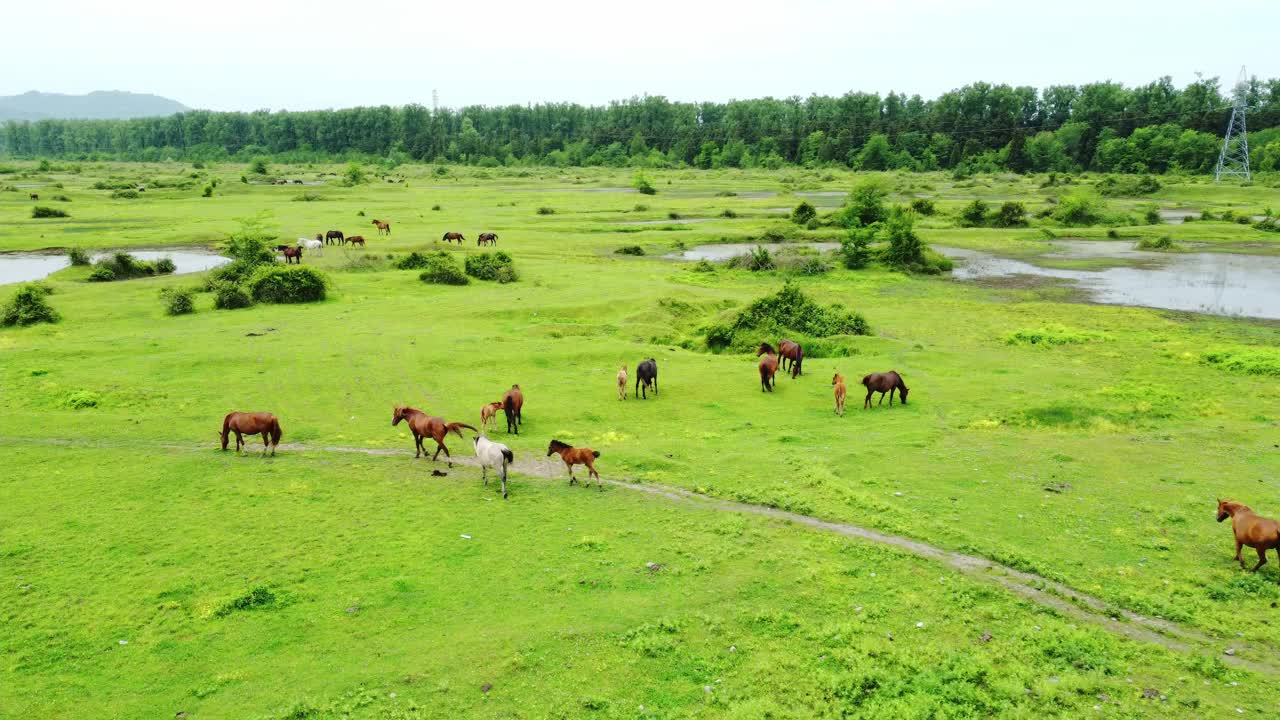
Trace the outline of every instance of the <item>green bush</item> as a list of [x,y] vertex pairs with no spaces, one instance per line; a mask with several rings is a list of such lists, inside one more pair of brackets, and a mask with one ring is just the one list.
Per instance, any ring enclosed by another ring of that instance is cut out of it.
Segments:
[[275,303],[297,303],[321,301],[326,297],[328,282],[324,274],[312,267],[297,265],[282,265],[274,264],[259,266],[245,283],[249,293],[256,302]]
[[987,219],[988,207],[987,203],[980,199],[975,199],[961,209],[959,216],[961,225],[967,227],[981,227],[986,224]]
[[0,326],[25,326],[41,323],[57,323],[60,319],[60,315],[48,302],[46,298],[53,292],[49,287],[38,283],[22,285],[0,312]]
[[1006,228],[1023,227],[1027,225],[1025,207],[1021,202],[1007,201],[1002,204],[1000,208],[990,219],[990,225],[999,228]]
[[140,260],[125,252],[116,252],[111,256],[96,263],[94,271],[89,276],[90,281],[100,282],[118,280],[125,280],[162,274],[172,273],[176,268],[172,260],[168,258],[163,258],[153,263]]
[[202,193],[202,197],[208,198],[213,196],[214,187],[211,184],[204,187]]
[[251,306],[253,301],[250,295],[239,285],[227,282],[217,283],[213,289],[214,295],[214,308],[219,309],[237,309]]
[[269,162],[267,158],[259,156],[253,158],[250,162],[248,172],[259,175],[266,175],[269,171]]
[[934,200],[929,198],[919,198],[912,200],[910,206],[913,211],[922,216],[932,216],[937,212]]
[[122,189],[113,191],[110,196],[113,199],[136,199],[140,196],[136,189],[129,188],[131,189]]
[[1084,191],[1079,191],[1063,196],[1051,217],[1068,226],[1087,226],[1096,224],[1101,220],[1104,207],[1103,202],[1094,194]]
[[719,216],[725,218],[733,219],[738,217],[738,213],[731,209],[726,209],[721,212]]
[[875,229],[859,228],[850,231],[849,237],[841,241],[841,247],[838,253],[842,263],[846,268],[855,270],[864,268],[870,263],[872,255],[869,245],[876,235]]
[[652,185],[648,178],[642,173],[637,172],[633,180],[633,186],[640,194],[649,195],[654,195],[658,192]]
[[644,249],[638,245],[629,245],[627,246],[620,247],[614,251],[616,254],[638,256],[646,255]]
[[1107,176],[1096,184],[1097,191],[1105,197],[1129,197],[1147,195],[1157,192],[1161,189],[1161,185],[1157,179],[1150,175],[1133,176],[1129,175],[1120,177],[1112,176]]
[[1170,235],[1164,235],[1157,238],[1142,238],[1137,245],[1137,249],[1152,250],[1167,250],[1176,248],[1176,244]]
[[91,255],[81,248],[69,248],[67,255],[72,266],[87,266],[91,264]]
[[884,233],[889,245],[882,253],[882,260],[889,266],[906,270],[928,270],[929,266],[925,259],[926,243],[914,232],[914,214],[908,209],[901,207],[893,208],[884,224]]
[[791,213],[790,217],[791,221],[799,225],[806,225],[812,220],[817,219],[817,211],[815,207],[806,201],[803,201],[795,207]]
[[1162,223],[1162,219],[1158,207],[1154,205],[1149,205],[1143,208],[1143,219],[1146,224],[1151,225],[1157,225]]
[[1280,351],[1272,347],[1246,347],[1213,350],[1202,354],[1200,360],[1204,364],[1231,372],[1250,375],[1263,375],[1280,377]]
[[161,293],[162,300],[164,301],[166,314],[173,316],[195,313],[194,292],[188,289],[165,288]]
[[[480,253],[467,256],[465,262],[465,274],[481,280],[491,280],[505,283],[514,281],[517,277],[515,272],[513,260],[509,254],[501,251],[491,253]],[[499,273],[503,268],[507,268],[507,272]]]
[[407,270],[418,269],[422,269],[428,267],[430,255],[415,251],[407,255],[400,258],[393,263],[394,268]]
[[551,215],[556,213],[555,209],[550,207],[543,206],[536,209],[537,214],[542,215]]
[[69,213],[60,209],[43,206],[33,206],[31,217],[34,219],[51,218],[64,218],[69,217]]
[[63,399],[62,403],[65,407],[76,410],[96,408],[101,402],[101,396],[97,393],[87,390],[78,390],[67,394]]
[[885,203],[889,192],[882,182],[875,179],[868,179],[861,182],[853,188],[845,205],[835,215],[838,222],[847,227],[866,227],[886,219],[888,215],[888,209]]
[[72,202],[71,198],[66,195],[59,194],[61,195],[55,195],[52,199],[56,201],[63,202]]
[[715,351],[728,350],[739,352],[752,352],[762,340],[789,334],[820,338],[842,335],[870,335],[870,329],[864,317],[839,305],[822,306],[804,294],[798,286],[789,282],[778,293],[757,299],[737,314],[728,323],[713,325],[704,329],[707,346]]
[[1033,329],[1025,329],[1016,331],[1005,336],[1006,344],[1018,345],[1058,346],[1076,344],[1083,344],[1110,339],[1107,335],[1098,332],[1077,330],[1060,325],[1052,325]]
[[176,270],[176,266],[173,260],[167,257],[162,257],[154,262],[154,266],[156,274],[173,274]]
[[710,273],[715,272],[715,266],[707,260],[701,259],[690,268],[692,272],[703,273]]
[[427,265],[419,277],[423,282],[435,284],[456,285],[465,285],[469,283],[469,279],[452,256],[444,251],[440,251],[427,256]]
[[91,282],[110,282],[116,280],[116,273],[108,266],[99,265],[93,269],[87,279]]

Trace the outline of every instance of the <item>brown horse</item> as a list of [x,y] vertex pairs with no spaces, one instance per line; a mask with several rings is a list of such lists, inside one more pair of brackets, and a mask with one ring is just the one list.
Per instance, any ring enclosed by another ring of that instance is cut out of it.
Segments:
[[362,247],[365,247],[366,243],[365,239],[359,235],[353,236],[348,236],[345,241],[353,246],[358,244]]
[[883,403],[885,393],[888,393],[891,407],[893,403],[893,394],[896,389],[900,401],[904,406],[907,402],[908,389],[899,374],[892,370],[886,373],[875,373],[864,376],[861,382],[868,390],[864,401],[864,409],[869,409],[870,401],[873,393],[877,392],[881,393],[879,404]]
[[778,348],[781,368],[784,372],[788,370],[788,361],[790,361],[791,376],[793,379],[802,374],[803,351],[800,345],[788,339],[782,339],[779,343]]
[[487,430],[491,424],[496,431],[496,412],[504,407],[502,402],[489,402],[481,408],[481,413],[482,431]]
[[521,389],[517,384],[513,384],[511,388],[503,396],[502,403],[507,423],[507,432],[512,433],[519,434],[519,427],[522,423],[522,415],[521,411],[523,403],[523,395]]
[[393,420],[393,427],[397,425],[401,420],[405,420],[413,433],[415,441],[415,458],[425,454],[423,443],[423,437],[431,437],[438,446],[431,460],[436,461],[441,450],[445,452],[450,467],[452,467],[451,456],[444,442],[447,433],[452,432],[462,439],[461,427],[476,431],[474,427],[461,422],[447,423],[441,418],[427,415],[423,412],[411,407],[397,405],[394,409]]
[[498,237],[495,233],[490,232],[480,233],[477,239],[477,246],[490,245],[496,245]]
[[759,372],[761,381],[762,391],[773,391],[775,375],[778,369],[779,363],[778,357],[773,347],[767,343],[761,343],[756,354],[759,356],[763,355],[758,364]]
[[377,229],[379,235],[385,234],[389,236],[391,232],[389,223],[381,221],[373,218],[372,223]]
[[832,380],[833,391],[835,402],[835,413],[843,417],[844,412],[847,390],[843,376],[839,373],[835,373]]
[[626,400],[626,388],[628,380],[627,367],[625,362],[617,374],[617,381],[619,400]]
[[1245,563],[1241,556],[1242,547],[1246,545],[1256,550],[1258,561],[1251,571],[1257,571],[1266,561],[1266,550],[1275,549],[1280,556],[1280,524],[1275,520],[1262,517],[1253,512],[1251,508],[1241,503],[1218,499],[1217,521],[1221,522],[1231,516],[1236,549],[1234,558],[1244,569]]
[[578,481],[573,472],[573,465],[580,464],[587,466],[590,476],[596,477],[598,490],[602,490],[600,477],[594,466],[594,459],[599,457],[600,453],[587,448],[576,448],[553,438],[549,445],[547,453],[548,457],[555,453],[559,454],[570,472],[570,486]]
[[30,193],[30,200],[37,201],[39,200],[39,195],[36,193]]
[[222,450],[227,451],[229,442],[229,434],[234,432],[236,437],[236,450],[238,454],[245,443],[242,436],[261,434],[264,443],[263,456],[269,446],[273,457],[282,435],[282,431],[277,419],[273,414],[265,412],[231,412],[225,416],[220,436]]
[[339,230],[330,230],[325,233],[325,240],[326,244],[344,244],[345,240],[343,232]]
[[290,264],[291,259],[295,264],[300,264],[303,252],[303,248],[299,246],[280,245],[275,248],[283,254],[286,264]]
[[460,246],[465,239],[461,233],[455,232],[446,232],[442,237],[442,241],[448,242],[457,241]]

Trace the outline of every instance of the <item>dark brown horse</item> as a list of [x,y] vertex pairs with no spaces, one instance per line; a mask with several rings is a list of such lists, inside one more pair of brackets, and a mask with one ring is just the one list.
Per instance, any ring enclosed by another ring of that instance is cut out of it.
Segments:
[[559,454],[570,472],[570,486],[578,481],[573,472],[573,465],[582,464],[588,467],[589,475],[596,477],[598,489],[603,490],[599,474],[594,467],[594,459],[600,457],[600,453],[587,448],[576,448],[553,438],[549,445],[547,453],[548,457],[555,453]]
[[788,369],[788,361],[790,361],[791,376],[793,379],[802,374],[803,351],[800,345],[788,339],[783,339],[779,341],[778,349],[780,360],[780,367],[785,373]]
[[466,428],[478,432],[476,428],[462,422],[447,423],[440,417],[430,416],[421,411],[411,407],[397,405],[394,409],[393,420],[393,428],[403,419],[407,422],[414,436],[415,442],[415,458],[425,454],[423,443],[423,437],[431,437],[438,446],[431,460],[436,461],[441,450],[445,452],[450,467],[452,467],[451,456],[443,441],[450,431],[462,438],[461,428]]
[[461,233],[455,232],[446,232],[442,237],[442,241],[448,242],[457,241],[460,246],[465,239]]
[[891,407],[893,403],[893,394],[895,390],[898,392],[900,403],[906,405],[908,390],[899,374],[892,370],[886,373],[875,373],[864,376],[861,382],[868,390],[864,401],[864,409],[869,409],[870,401],[873,393],[877,392],[881,393],[879,404],[883,404],[884,396],[888,393]]
[[290,264],[291,258],[294,263],[299,264],[303,253],[303,248],[299,246],[280,245],[275,248],[283,254],[286,264]]
[[325,240],[326,244],[343,244],[345,240],[343,232],[339,230],[330,230],[325,233]]
[[377,229],[378,235],[385,234],[389,236],[391,233],[390,224],[373,218],[372,223]]
[[778,357],[773,347],[767,343],[763,343],[758,347],[757,355],[762,356],[758,364],[758,368],[761,380],[762,392],[766,391],[773,392],[775,375],[778,369],[779,363]]
[[228,449],[230,433],[234,432],[236,437],[236,452],[238,453],[245,444],[243,436],[261,434],[264,443],[263,456],[269,446],[273,457],[282,435],[282,431],[277,419],[273,414],[265,412],[231,412],[225,416],[222,429],[219,435],[223,452]]
[[658,393],[658,387],[657,383],[658,371],[655,358],[650,358],[638,363],[636,370],[636,385],[634,394],[641,394],[642,399],[647,399],[647,390],[652,389],[655,393],[655,397]]
[[39,195],[36,193],[30,193],[30,200],[37,201],[39,200]]
[[1234,559],[1244,568],[1245,564],[1241,556],[1242,546],[1248,546],[1256,550],[1258,562],[1250,571],[1256,571],[1266,562],[1266,550],[1275,549],[1280,556],[1280,523],[1274,520],[1262,517],[1253,512],[1251,508],[1241,503],[1218,499],[1217,521],[1221,522],[1227,518],[1231,517],[1236,550]]
[[495,233],[489,232],[479,234],[477,241],[477,246],[490,245],[496,245],[498,237]]
[[519,427],[522,423],[522,416],[523,394],[518,384],[513,384],[510,390],[505,393],[502,399],[503,407],[507,423],[507,432],[512,433],[519,434]]
[[364,238],[358,234],[354,236],[349,236],[346,238],[346,242],[352,245],[360,245],[361,247],[365,247],[366,242]]

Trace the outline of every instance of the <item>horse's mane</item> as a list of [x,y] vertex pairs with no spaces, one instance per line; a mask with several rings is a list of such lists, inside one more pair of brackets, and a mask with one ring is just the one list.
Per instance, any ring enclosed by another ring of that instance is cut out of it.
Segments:
[[555,439],[550,442],[550,446],[552,450],[557,451],[569,449],[573,449],[573,446],[567,444]]
[[775,350],[769,343],[765,342],[760,345],[758,349],[758,355],[762,351],[771,354],[776,354]]
[[1233,510],[1231,511],[1242,510],[1253,512],[1252,508],[1240,502],[1234,501],[1221,501],[1224,507]]

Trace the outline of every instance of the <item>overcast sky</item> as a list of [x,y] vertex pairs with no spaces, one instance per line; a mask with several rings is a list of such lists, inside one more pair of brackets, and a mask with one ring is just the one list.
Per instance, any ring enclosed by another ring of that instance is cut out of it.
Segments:
[[195,107],[225,110],[306,109],[417,102],[429,107],[436,88],[442,106],[568,101],[597,104],[647,93],[684,101],[892,90],[931,97],[976,80],[1034,86],[1112,79],[1133,85],[1170,74],[1180,87],[1200,72],[1231,85],[1242,63],[1257,77],[1280,77],[1280,0],[1217,2],[1093,0],[1047,3],[1025,0],[734,1],[654,0],[627,3],[593,0],[394,2],[387,0],[221,0],[213,3],[170,0],[36,0],[5,3],[0,61],[0,96],[35,90],[70,93],[109,89],[156,93]]

